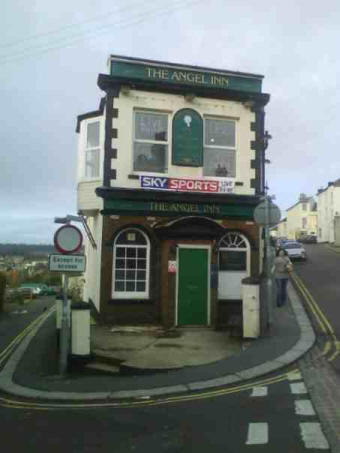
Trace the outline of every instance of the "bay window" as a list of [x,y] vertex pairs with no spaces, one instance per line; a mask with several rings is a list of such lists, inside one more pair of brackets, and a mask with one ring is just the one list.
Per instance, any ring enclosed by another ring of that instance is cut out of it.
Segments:
[[98,121],[87,123],[86,136],[85,159],[85,178],[96,178],[100,176],[100,122]]

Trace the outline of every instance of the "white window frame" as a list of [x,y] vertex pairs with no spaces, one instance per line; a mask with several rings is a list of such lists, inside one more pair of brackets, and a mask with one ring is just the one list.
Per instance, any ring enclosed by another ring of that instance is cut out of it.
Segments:
[[[119,232],[114,241],[113,248],[113,255],[112,278],[112,289],[111,293],[113,298],[120,299],[149,299],[150,275],[150,241],[148,237],[142,230],[135,228],[125,228]],[[115,291],[115,284],[116,258],[117,258],[116,254],[117,250],[120,246],[127,248],[146,248],[146,269],[145,267],[146,274],[145,287],[145,291]],[[142,234],[146,241],[146,245],[124,244],[120,244],[117,246],[116,244],[119,237],[127,231],[136,232]]]
[[[250,276],[250,245],[248,239],[242,233],[234,231],[229,231],[220,239],[219,243],[218,252],[218,256],[221,251],[229,251],[242,252],[246,252],[246,270],[247,276]],[[226,238],[231,235],[235,235],[245,245],[241,247],[237,244],[230,245],[228,246],[222,244],[225,242]],[[218,258],[218,272],[231,272],[229,273],[237,272],[244,272],[242,271],[232,271],[234,270],[222,271],[220,269],[220,264]]]
[[[83,162],[81,179],[89,181],[93,180],[97,180],[101,178],[102,173],[101,166],[102,168],[101,149],[101,139],[102,135],[101,126],[101,118],[97,117],[90,120],[84,121],[84,137],[82,153],[82,160]],[[87,163],[87,152],[93,152],[97,150],[98,158],[98,175],[90,176],[86,175]],[[95,123],[99,123],[99,141],[98,146],[92,147],[87,148],[87,143],[88,129],[89,125]]]
[[[205,115],[203,118],[203,162],[202,173],[205,178],[215,178],[219,179],[224,177],[231,178],[236,178],[237,172],[237,160],[238,138],[238,125],[237,127],[238,120],[237,118],[223,117],[214,116],[210,115]],[[234,168],[235,172],[234,175],[221,176],[211,175],[204,175],[205,161],[205,149],[218,149],[232,151],[234,152]],[[235,142],[234,147],[227,146],[207,145],[206,142],[206,120],[227,121],[234,123],[235,131]]]
[[[169,112],[149,109],[151,110],[141,109],[133,109],[133,120],[132,151],[132,157],[131,161],[132,171],[133,174],[159,175],[163,176],[169,174],[169,166],[171,147],[170,138],[171,134],[170,125],[170,116]],[[134,170],[134,157],[135,143],[157,144],[167,146],[167,167],[165,172],[153,172],[142,170]],[[167,116],[167,141],[148,140],[138,139],[136,137],[136,122],[135,118],[137,113],[153,114],[158,115]]]

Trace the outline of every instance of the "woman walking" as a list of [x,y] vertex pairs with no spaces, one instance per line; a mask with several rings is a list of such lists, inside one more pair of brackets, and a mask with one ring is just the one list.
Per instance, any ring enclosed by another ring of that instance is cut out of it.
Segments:
[[273,264],[272,271],[274,274],[277,290],[277,306],[280,307],[284,305],[287,301],[287,287],[289,276],[289,274],[292,270],[292,264],[285,250],[280,248],[277,252]]

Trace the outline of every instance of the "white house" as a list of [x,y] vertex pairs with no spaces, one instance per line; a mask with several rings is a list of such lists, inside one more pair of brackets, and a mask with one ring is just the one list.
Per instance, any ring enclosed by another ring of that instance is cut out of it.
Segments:
[[80,115],[77,124],[79,136],[78,163],[78,211],[86,217],[97,246],[86,243],[87,267],[84,292],[85,300],[91,300],[106,320],[117,323],[161,323],[166,326],[225,324],[233,310],[240,310],[242,279],[247,276],[258,277],[261,271],[261,232],[253,220],[253,211],[264,192],[264,168],[266,140],[264,125],[264,109],[270,95],[262,93],[262,75],[115,56],[109,57],[109,74],[99,74],[98,87],[105,92],[98,110]]
[[287,237],[287,217],[285,217],[278,223],[277,228],[277,236],[278,238],[283,237]]
[[307,234],[309,235],[316,234],[317,230],[317,221],[318,217],[316,204],[313,198],[305,195],[306,194],[300,194],[299,201],[287,209],[287,219],[286,221],[287,225],[286,230],[288,239],[298,239],[302,236]]
[[318,235],[318,242],[328,242],[333,243],[335,242],[340,243],[339,231],[340,207],[340,179],[333,182],[329,182],[326,188],[322,188],[318,190],[317,195],[318,226],[317,237]]

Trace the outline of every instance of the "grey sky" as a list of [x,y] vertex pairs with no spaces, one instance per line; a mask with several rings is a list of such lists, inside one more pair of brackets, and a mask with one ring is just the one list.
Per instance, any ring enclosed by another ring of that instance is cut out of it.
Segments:
[[2,4],[2,14],[0,18],[0,138],[2,146],[0,153],[0,242],[51,242],[55,228],[53,217],[76,213],[76,165],[77,137],[75,133],[76,115],[97,109],[102,94],[96,84],[98,73],[107,71],[106,63],[109,53],[265,74],[263,91],[272,94],[267,110],[266,127],[273,137],[268,148],[268,157],[272,162],[267,173],[270,192],[276,195],[276,201],[283,210],[295,202],[301,191],[313,196],[317,189],[340,176],[338,152],[340,137],[340,93],[337,87],[340,64],[338,57],[340,37],[340,3],[336,0],[325,0],[322,4],[312,0],[259,0],[212,0],[208,1],[180,0],[115,0],[80,0],[51,2],[47,0],[5,0]]

